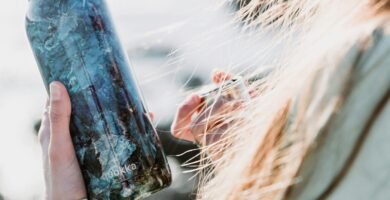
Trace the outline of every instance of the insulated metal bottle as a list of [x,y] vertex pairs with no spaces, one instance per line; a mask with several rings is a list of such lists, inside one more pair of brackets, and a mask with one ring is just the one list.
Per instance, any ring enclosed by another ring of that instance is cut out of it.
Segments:
[[171,181],[171,173],[156,132],[149,118],[128,61],[118,38],[104,0],[29,0],[29,7],[26,17],[26,32],[46,87],[53,81],[60,81],[65,85],[70,95],[72,104],[71,133],[76,152],[87,188],[89,199],[140,199],[147,196],[168,186]]

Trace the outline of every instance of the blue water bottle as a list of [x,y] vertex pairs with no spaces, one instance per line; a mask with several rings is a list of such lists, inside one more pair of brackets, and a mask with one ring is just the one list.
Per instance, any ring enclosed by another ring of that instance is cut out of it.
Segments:
[[26,18],[26,28],[28,37],[46,87],[53,81],[60,81],[65,85],[70,95],[72,103],[71,135],[87,187],[89,199],[140,199],[166,187],[171,183],[171,173],[156,132],[149,118],[128,61],[117,36],[108,10],[104,0],[29,0],[29,8]]

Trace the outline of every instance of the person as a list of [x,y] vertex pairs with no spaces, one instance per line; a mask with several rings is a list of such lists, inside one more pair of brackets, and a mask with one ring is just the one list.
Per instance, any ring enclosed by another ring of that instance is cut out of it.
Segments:
[[[342,1],[330,0],[314,1],[310,0],[266,1],[245,1],[240,12],[242,22],[263,32],[279,30],[273,40],[282,42],[286,49],[270,74],[261,80],[251,84],[250,88],[259,92],[237,109],[231,109],[231,112],[214,112],[213,116],[223,115],[229,128],[218,130],[223,136],[219,140],[208,143],[198,138],[199,142],[202,146],[202,158],[200,162],[201,177],[197,197],[201,200],[306,199],[386,199],[390,195],[386,177],[390,160],[385,154],[389,148],[385,141],[389,140],[390,97],[390,0],[346,0]],[[50,86],[50,96],[39,136],[42,147],[47,199],[81,199],[87,196],[68,128],[71,114],[71,104],[65,88],[60,82],[52,82]],[[202,131],[193,132],[193,118],[200,114],[198,108],[203,100],[197,95],[191,95],[179,108],[172,126],[173,135],[183,140],[196,141],[196,136],[209,134],[207,124]],[[213,75],[214,82],[220,85],[232,76],[228,73],[218,72]]]

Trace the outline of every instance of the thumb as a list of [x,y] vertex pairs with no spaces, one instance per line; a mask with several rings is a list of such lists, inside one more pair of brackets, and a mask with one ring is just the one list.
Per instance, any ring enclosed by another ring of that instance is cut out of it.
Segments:
[[71,112],[71,106],[70,99],[67,92],[65,87],[61,83],[57,82],[50,83],[50,98],[49,109],[50,131],[51,134],[50,139],[49,152],[49,156],[53,164],[57,164],[61,165],[61,160],[66,160],[66,152],[73,152],[73,147],[70,135],[69,127]]
[[49,199],[81,199],[86,196],[85,184],[83,180],[81,171],[75,152],[71,138],[69,128],[71,112],[71,104],[70,99],[65,87],[60,82],[54,82],[50,84],[50,105],[49,112],[50,130],[49,155],[50,186]]

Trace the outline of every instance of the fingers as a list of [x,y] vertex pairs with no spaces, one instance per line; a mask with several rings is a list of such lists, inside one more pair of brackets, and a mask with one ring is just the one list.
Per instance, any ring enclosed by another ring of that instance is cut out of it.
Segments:
[[223,115],[231,112],[237,109],[241,106],[243,102],[239,100],[229,100],[224,97],[225,96],[221,96],[217,98],[217,100],[212,105],[207,108],[202,112],[200,113],[201,117],[198,117],[200,120],[206,118],[208,118],[212,116],[222,116],[223,118]]
[[194,141],[194,139],[189,129],[191,123],[192,117],[197,111],[198,109],[201,105],[202,101],[201,102],[201,97],[197,95],[193,95],[185,101],[179,108],[174,121],[171,128],[173,136],[177,137],[176,138],[190,141]]
[[198,106],[200,106],[201,102],[201,97],[198,95],[192,95],[191,97],[184,101],[184,102],[179,108],[178,110],[177,117],[181,121],[183,121],[190,120],[192,116],[197,110]]
[[57,82],[50,83],[50,95],[49,112],[50,130],[51,136],[50,134],[49,153],[49,158],[52,164],[59,165],[64,164],[60,161],[68,160],[67,156],[73,156],[74,152],[73,146],[70,135],[69,127],[71,112],[71,106],[70,99],[67,92],[65,87],[61,83]]
[[229,73],[227,73],[223,71],[219,70],[215,70],[212,75],[212,79],[213,83],[218,85],[228,80],[231,80],[232,79],[232,75]]
[[[219,137],[209,136],[210,132],[214,132],[210,135],[220,134],[225,131],[227,126],[232,122],[236,112],[243,107],[243,101],[228,101],[221,97],[216,101],[217,102],[203,111],[192,121],[191,125],[190,130],[192,134],[199,143],[204,144],[204,140],[216,141],[215,139]],[[209,144],[207,141],[205,144]]]
[[[173,136],[177,138],[191,141],[195,141],[194,135],[192,134],[191,129],[194,127],[191,127],[192,123],[192,119],[194,115],[201,109],[202,105],[202,98],[198,95],[193,95],[185,101],[179,108],[174,121],[171,128]],[[212,77],[212,81],[216,84],[220,84],[227,80],[233,79],[231,74],[218,70],[213,73]],[[198,129],[201,126],[197,126]]]

